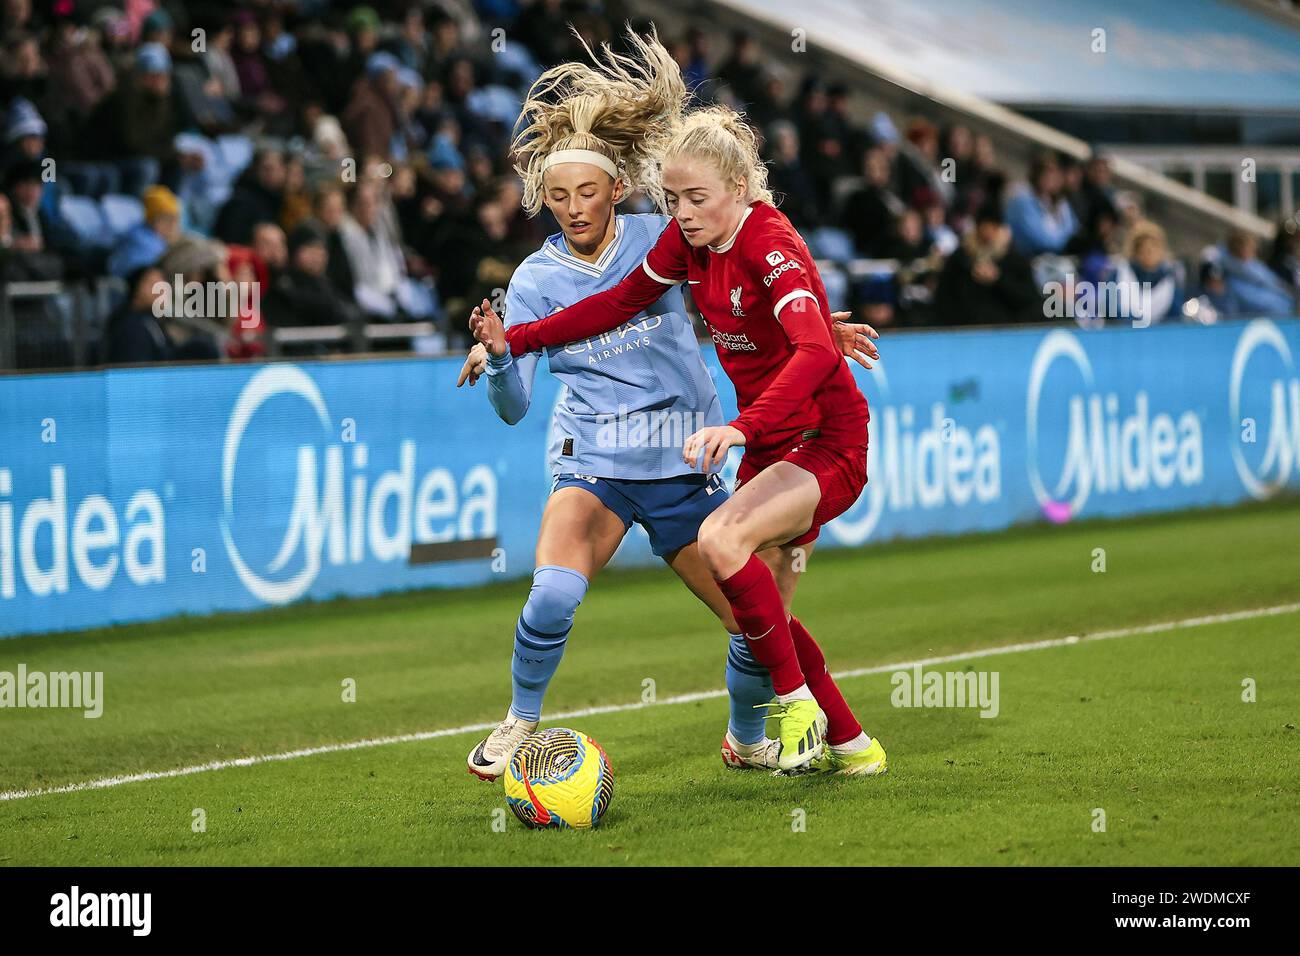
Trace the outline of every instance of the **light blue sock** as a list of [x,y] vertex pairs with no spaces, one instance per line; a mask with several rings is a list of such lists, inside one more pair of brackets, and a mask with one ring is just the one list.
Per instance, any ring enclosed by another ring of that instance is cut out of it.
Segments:
[[574,618],[574,613],[585,595],[588,585],[587,578],[575,570],[554,565],[542,565],[535,570],[530,594],[516,625],[513,660],[511,669],[513,693],[510,711],[516,716],[529,721],[540,720],[542,701],[548,685],[560,662]]
[[769,672],[752,655],[743,634],[731,634],[725,676],[730,702],[729,731],[739,743],[755,744],[764,738],[766,711],[754,709],[755,705],[768,703],[773,698],[773,687]]

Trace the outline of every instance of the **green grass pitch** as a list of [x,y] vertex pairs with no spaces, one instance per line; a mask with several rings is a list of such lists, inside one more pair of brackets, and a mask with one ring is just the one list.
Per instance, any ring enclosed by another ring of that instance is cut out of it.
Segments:
[[[999,714],[988,720],[974,709],[893,707],[890,672],[850,677],[842,685],[864,724],[890,751],[891,773],[880,779],[783,778],[724,770],[718,756],[727,703],[719,696],[562,720],[594,736],[609,752],[617,777],[612,809],[595,832],[528,832],[507,813],[502,788],[469,778],[462,764],[479,731],[92,789],[0,800],[0,865],[237,864],[842,864],[1299,865],[1300,613],[1292,612],[938,664],[933,669],[999,672]],[[0,710],[0,791],[10,793],[332,744],[497,721],[508,703],[509,642],[526,583],[515,581],[473,590],[420,593],[0,642],[0,669],[104,671],[105,705],[99,720],[68,710]],[[1300,601],[1300,510],[1293,501],[1239,509],[814,553],[795,607],[839,671]],[[603,573],[588,595],[546,705],[551,713],[638,702],[651,679],[658,701],[721,688],[726,639],[717,624],[666,569]],[[348,678],[356,682],[356,702],[342,700]],[[1245,679],[1254,680],[1256,701],[1243,701]],[[1094,571],[1097,549],[1105,549],[1105,572]]]

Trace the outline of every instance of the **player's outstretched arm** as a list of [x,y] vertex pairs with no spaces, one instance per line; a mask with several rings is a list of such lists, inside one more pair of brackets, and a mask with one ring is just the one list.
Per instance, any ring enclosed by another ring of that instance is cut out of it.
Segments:
[[490,402],[500,418],[508,424],[514,425],[523,418],[529,407],[531,399],[531,386],[538,358],[536,354],[523,355],[515,362],[507,347],[504,324],[486,298],[474,309],[469,324],[472,332],[479,341],[474,348],[483,350],[485,372],[488,377],[488,393]]
[[847,320],[852,317],[849,311],[832,312],[832,330],[842,353],[869,371],[873,368],[871,361],[879,361],[879,353],[873,341],[880,336],[873,327],[864,323],[852,323]]
[[510,352],[515,355],[583,340],[589,337],[614,330],[660,298],[668,288],[651,277],[639,266],[616,285],[537,321],[511,327],[506,334]]
[[486,348],[480,343],[476,343],[470,351],[458,376],[457,385],[458,389],[467,383],[473,388],[476,384],[478,379],[485,373],[487,365],[487,355]]

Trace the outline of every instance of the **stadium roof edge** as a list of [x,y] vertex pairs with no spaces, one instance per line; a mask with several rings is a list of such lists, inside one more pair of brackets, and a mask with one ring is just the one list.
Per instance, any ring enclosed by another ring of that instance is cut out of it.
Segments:
[[[903,90],[930,100],[943,107],[970,116],[1044,149],[1049,149],[1080,159],[1088,157],[1092,151],[1087,143],[978,95],[951,88],[873,57],[854,45],[851,37],[808,31],[809,42]],[[1276,229],[1272,223],[1120,157],[1111,157],[1112,170],[1117,179],[1185,212],[1207,217],[1230,229],[1243,229],[1265,239],[1271,239]],[[713,4],[751,21],[757,21],[786,34],[801,26],[792,20],[782,21],[740,0],[712,0]]]

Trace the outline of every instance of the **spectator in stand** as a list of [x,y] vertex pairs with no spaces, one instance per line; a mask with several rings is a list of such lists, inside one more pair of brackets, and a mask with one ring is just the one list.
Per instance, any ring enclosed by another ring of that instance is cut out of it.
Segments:
[[[1117,263],[1114,279],[1120,292],[1122,311],[1120,317],[1145,325],[1181,318],[1185,300],[1178,266],[1170,256],[1165,233],[1159,225],[1147,220],[1140,220],[1132,227],[1126,240],[1124,254]],[[1110,214],[1102,207],[1097,207],[1096,215]],[[1141,289],[1140,294],[1134,296],[1133,291]]]
[[38,34],[16,30],[3,36],[0,59],[0,102],[8,102],[20,97],[34,103],[45,103],[48,88],[48,78],[46,62],[41,52]]
[[[227,249],[226,266],[238,289],[238,314],[229,319],[230,334],[226,341],[226,355],[231,358],[244,359],[256,357],[265,353],[264,297],[270,293],[272,287],[268,265],[255,249],[232,244]],[[272,226],[277,232],[279,226]]]
[[747,30],[737,30],[732,33],[730,54],[717,71],[717,77],[721,85],[729,89],[742,110],[760,99],[763,93],[763,67],[760,61],[761,49],[756,37]]
[[170,49],[174,36],[174,22],[170,13],[165,9],[159,6],[147,14],[141,22],[140,34],[139,39],[141,44],[155,43]]
[[526,37],[528,45],[540,65],[546,68],[565,60],[570,51],[568,24],[570,17],[565,13],[563,0],[535,0],[523,8],[516,23],[517,36]]
[[102,49],[114,73],[119,79],[130,73],[134,60],[132,25],[120,9],[109,6],[98,9],[92,16],[91,21],[92,25],[99,35]]
[[201,169],[202,162],[200,158],[179,155],[174,145],[175,136],[181,129],[179,111],[173,98],[170,55],[165,47],[155,43],[141,46],[136,55],[133,75],[102,102],[89,123],[91,131],[87,139],[96,146],[100,157],[116,166],[120,177],[119,191],[139,197],[146,187],[159,182],[175,188],[181,171]]
[[[37,162],[29,161],[15,164],[6,173],[6,184],[14,230],[13,249],[21,252],[45,254],[54,262],[66,255],[74,258],[80,250],[77,236],[41,202],[44,189],[41,164]],[[51,265],[46,271],[55,271]]]
[[[978,184],[976,188],[980,191],[980,202],[973,207],[977,211],[990,202],[1002,205],[1002,191],[1005,185],[1005,175],[999,167],[992,138],[986,134],[980,134],[974,137],[972,161],[974,170],[974,181]],[[974,202],[976,197],[972,196],[970,201]]]
[[1085,227],[1089,220],[1090,208],[1084,199],[1082,191],[1083,177],[1083,167],[1073,155],[1059,150],[1055,157],[1062,179],[1062,194],[1071,207],[1077,222]]
[[56,152],[77,147],[78,133],[98,105],[115,89],[117,80],[110,62],[101,47],[96,33],[80,27],[68,8],[57,15],[50,45],[49,70],[50,94],[47,101],[51,108],[50,122],[54,129],[53,141]]
[[843,156],[839,175],[853,175],[861,167],[864,152],[869,144],[870,138],[866,131],[852,118],[849,89],[843,82],[829,86],[827,93],[827,108],[825,122],[830,134],[841,142],[843,149]]
[[946,211],[942,203],[935,199],[922,212],[925,236],[938,256],[945,258],[957,248],[961,240],[956,231],[946,222]]
[[254,227],[259,223],[279,221],[284,201],[283,191],[286,183],[286,169],[283,154],[277,149],[263,149],[257,153],[237,183],[230,197],[218,214],[213,235],[227,243],[247,244],[251,242]]
[[[328,278],[329,258],[326,233],[319,223],[309,220],[296,227],[290,238],[290,260],[288,270],[274,282],[266,302],[266,314],[274,327],[328,326],[347,326],[356,311],[340,294]],[[320,354],[326,350],[323,346],[288,349],[295,353]]]
[[428,75],[433,64],[433,49],[425,25],[423,8],[419,2],[410,2],[399,16],[399,31],[395,37],[385,43],[384,47],[398,58],[402,66],[422,76]]
[[818,192],[812,178],[802,165],[797,129],[793,123],[783,120],[773,123],[769,130],[769,150],[771,158],[768,180],[771,188],[782,197],[781,210],[795,222],[812,223],[819,221]]
[[156,288],[169,282],[156,264],[146,264],[136,268],[127,277],[127,297],[121,306],[110,318],[105,329],[104,360],[107,364],[137,364],[171,360],[175,349],[154,309],[157,298]]
[[900,196],[912,207],[921,210],[928,208],[933,202],[939,201],[946,210],[954,204],[956,197],[955,185],[945,179],[940,163],[938,127],[926,120],[918,118],[909,123],[904,141],[901,145],[896,169]]
[[896,259],[902,264],[910,266],[913,262],[937,260],[938,256],[931,241],[926,236],[924,219],[918,210],[911,208],[905,208],[902,213],[894,222],[893,228],[888,234],[880,249],[883,258]]
[[378,51],[380,33],[382,29],[382,22],[376,11],[371,6],[357,5],[350,10],[345,20],[350,50],[349,59],[345,68],[345,78],[349,88],[353,87],[368,70],[370,58]]
[[870,149],[864,154],[863,169],[865,184],[846,198],[841,218],[841,226],[853,237],[855,249],[859,255],[868,258],[884,258],[886,248],[895,230],[895,223],[905,210],[906,205],[893,189],[892,176],[888,155],[884,148],[878,146]]
[[[12,282],[53,280],[61,278],[64,272],[63,262],[59,256],[46,252],[38,237],[29,232],[21,232],[16,228],[13,212],[13,205],[6,193],[0,191],[0,281]],[[24,299],[13,303],[17,310],[24,304]]]
[[1293,297],[1300,297],[1300,213],[1281,220],[1278,224],[1269,261],[1269,266],[1288,288]]
[[347,199],[343,190],[338,185],[328,184],[318,188],[313,205],[315,220],[325,238],[327,257],[327,276],[345,302],[354,302],[354,280],[342,241],[341,227],[347,214]]
[[391,53],[375,52],[367,61],[365,78],[357,83],[351,99],[340,118],[347,139],[360,158],[389,157],[397,125],[396,104],[399,88],[397,73],[400,63]]
[[1296,298],[1285,282],[1257,257],[1258,241],[1253,234],[1244,230],[1235,230],[1228,238],[1222,266],[1230,313],[1254,315],[1289,316],[1295,314]]
[[780,122],[793,124],[795,118],[786,101],[785,82],[781,73],[775,69],[764,69],[761,92],[758,98],[749,108],[748,115],[751,121],[756,127],[770,136],[773,125]]
[[935,294],[935,316],[941,325],[1005,324],[1023,322],[1041,318],[1040,298],[1029,263],[1013,246],[1011,233],[996,206],[991,204],[984,207],[976,214],[974,227],[944,264]]
[[1121,217],[1116,195],[1113,186],[1113,172],[1109,158],[1105,155],[1094,152],[1084,165],[1076,200],[1078,208],[1078,222],[1088,222],[1095,209],[1104,208],[1111,211],[1116,222],[1120,222]]
[[285,232],[277,223],[263,222],[253,228],[251,243],[252,251],[269,272],[268,280],[272,280],[288,266],[288,248]]
[[1083,281],[1095,283],[1108,279],[1113,270],[1112,257],[1119,249],[1119,228],[1114,209],[1105,205],[1097,205],[1090,208],[1089,220],[1084,228],[1075,233],[1065,246],[1064,254],[1078,259],[1078,276]]
[[285,183],[283,191],[283,200],[279,222],[285,233],[289,233],[312,214],[312,196],[306,181],[306,165],[303,157],[300,153],[290,154],[285,163]]
[[19,97],[11,103],[5,128],[4,147],[0,160],[0,173],[18,163],[38,162],[44,157],[47,127],[42,117],[33,104]]
[[398,241],[383,221],[380,190],[376,182],[366,181],[357,184],[352,193],[348,215],[343,219],[340,229],[342,244],[354,281],[353,298],[366,314],[392,320],[400,318],[399,290],[406,276],[403,257]]
[[975,155],[974,139],[969,128],[961,124],[953,124],[943,129],[940,148],[942,163],[951,160],[955,188],[953,202],[949,211],[951,224],[959,231],[963,232],[982,203],[983,197],[977,194],[979,183]]
[[1028,183],[1021,186],[1007,201],[1006,218],[1017,249],[1029,259],[1043,253],[1061,253],[1079,226],[1073,212],[1063,193],[1063,180],[1059,166],[1052,156],[1044,154],[1035,157],[1030,166]]
[[136,364],[177,361],[216,361],[220,356],[213,338],[183,321],[168,316],[166,310],[159,316],[160,306],[168,307],[172,305],[170,297],[160,298],[157,288],[170,282],[158,266],[143,266],[128,278],[128,298],[107,323],[104,346],[105,360],[108,364]]
[[243,97],[238,70],[233,57],[235,34],[235,24],[233,19],[225,16],[223,12],[204,21],[207,38],[205,49],[200,54],[200,59],[204,66],[208,77],[206,92],[211,96],[225,101],[233,105],[239,102]]
[[829,115],[829,97],[822,81],[811,74],[805,77],[799,98],[799,137],[802,165],[818,189],[818,205],[820,209],[831,209],[833,197],[832,188],[836,178],[854,173],[853,167],[846,165],[846,146],[837,137],[835,123]]
[[157,263],[181,235],[181,205],[176,195],[164,186],[152,186],[145,190],[143,201],[145,216],[144,222],[137,224],[121,239],[106,261],[109,275],[125,278],[144,266]]

